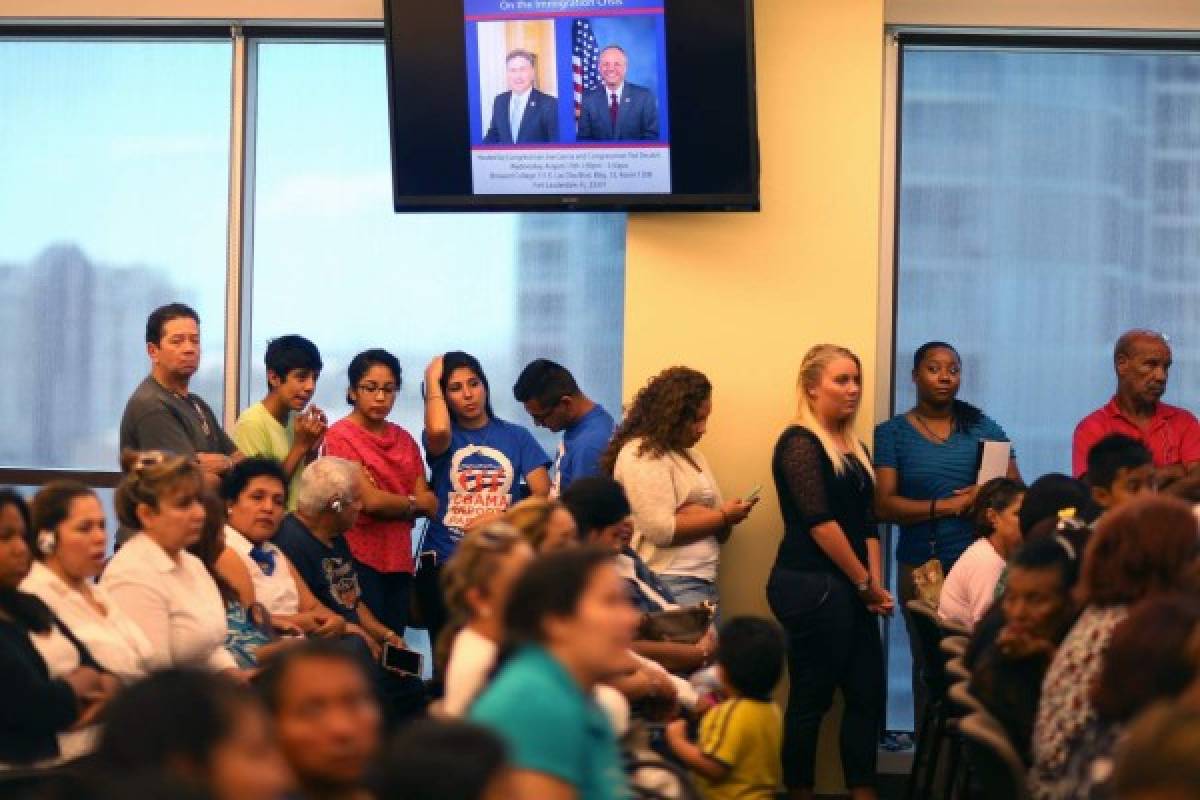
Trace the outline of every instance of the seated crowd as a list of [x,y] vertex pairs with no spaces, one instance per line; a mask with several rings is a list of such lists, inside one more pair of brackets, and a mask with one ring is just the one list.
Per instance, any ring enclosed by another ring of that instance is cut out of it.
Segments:
[[[145,334],[152,372],[132,395],[121,423],[122,480],[116,492],[117,549],[97,493],[81,483],[53,480],[27,501],[0,490],[0,780],[39,797],[353,798],[591,800],[640,796],[756,799],[813,797],[818,730],[838,688],[844,697],[840,742],[844,779],[853,798],[874,799],[885,690],[880,618],[923,597],[947,625],[969,633],[970,690],[1001,725],[1028,768],[1034,798],[1185,797],[1200,733],[1200,479],[1187,473],[1200,459],[1200,426],[1187,412],[1159,403],[1171,357],[1161,336],[1138,330],[1117,341],[1118,395],[1076,430],[1076,477],[1050,474],[1024,485],[1013,450],[1004,475],[976,476],[980,442],[1007,442],[1000,425],[957,397],[962,362],[950,345],[932,341],[914,359],[917,406],[878,426],[872,457],[852,432],[863,387],[860,360],[841,346],[814,346],[801,362],[796,420],[780,437],[771,460],[784,533],[764,594],[776,621],[722,612],[717,582],[722,546],[755,508],[758,493],[727,499],[698,447],[713,408],[713,388],[703,373],[684,367],[666,368],[637,393],[620,422],[584,394],[567,369],[543,358],[527,365],[512,390],[536,425],[564,435],[553,460],[524,426],[496,417],[484,368],[468,353],[447,352],[424,370],[425,425],[419,439],[388,420],[402,382],[401,364],[384,349],[365,350],[347,368],[347,416],[333,423],[311,402],[323,364],[315,344],[295,334],[269,342],[266,396],[243,413],[229,437],[188,383],[199,362],[199,319],[189,307],[174,303],[151,313]],[[879,522],[899,524],[899,597],[885,589]],[[404,639],[410,629],[427,629],[433,651],[428,661]],[[786,667],[790,685],[785,712],[772,699]],[[922,703],[922,662],[916,662],[913,688]]]

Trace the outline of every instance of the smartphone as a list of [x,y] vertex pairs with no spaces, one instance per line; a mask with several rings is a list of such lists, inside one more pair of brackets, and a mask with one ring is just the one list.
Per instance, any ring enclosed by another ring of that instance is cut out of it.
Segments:
[[381,657],[381,665],[390,671],[403,675],[421,676],[422,671],[423,655],[415,651],[393,645],[389,642],[384,642]]
[[757,485],[746,495],[742,499],[746,502],[754,502],[759,496],[762,489],[762,485]]

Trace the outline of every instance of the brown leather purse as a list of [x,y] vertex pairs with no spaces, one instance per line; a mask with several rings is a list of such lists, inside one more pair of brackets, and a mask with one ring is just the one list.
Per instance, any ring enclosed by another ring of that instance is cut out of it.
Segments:
[[711,626],[715,613],[715,605],[707,602],[698,605],[647,613],[643,617],[636,636],[638,640],[692,644],[700,640]]

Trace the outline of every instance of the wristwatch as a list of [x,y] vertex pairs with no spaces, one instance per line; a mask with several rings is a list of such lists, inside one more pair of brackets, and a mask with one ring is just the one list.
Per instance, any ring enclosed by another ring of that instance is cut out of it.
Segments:
[[869,590],[871,583],[871,577],[869,573],[863,581],[855,584],[856,591],[860,594],[864,594]]

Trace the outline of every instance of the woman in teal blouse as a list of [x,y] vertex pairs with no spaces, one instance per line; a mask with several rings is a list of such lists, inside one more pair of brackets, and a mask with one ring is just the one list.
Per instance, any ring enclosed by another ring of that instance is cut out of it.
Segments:
[[607,718],[591,697],[594,685],[623,671],[639,617],[629,602],[624,584],[608,552],[587,547],[548,554],[531,564],[514,586],[505,613],[505,647],[496,677],[471,708],[468,717],[498,733],[509,748],[514,770],[512,800],[624,800],[630,796],[614,733]]

